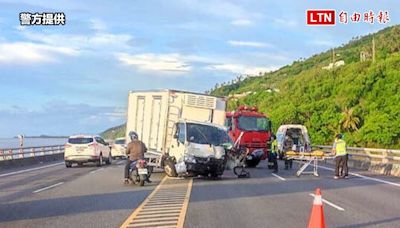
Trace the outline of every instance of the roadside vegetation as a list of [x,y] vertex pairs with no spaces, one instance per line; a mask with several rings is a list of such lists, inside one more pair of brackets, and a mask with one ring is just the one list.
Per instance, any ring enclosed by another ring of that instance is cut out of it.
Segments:
[[[229,110],[234,110],[237,106],[242,104],[258,106],[260,110],[270,116],[275,131],[282,124],[304,124],[309,130],[314,144],[331,144],[336,133],[344,133],[346,139],[350,145],[356,146],[386,148],[400,148],[400,26],[397,25],[363,37],[355,37],[349,43],[306,59],[302,59],[273,72],[263,74],[257,77],[251,77],[214,87],[211,91],[211,95],[230,96],[240,94],[246,94],[246,96],[230,99],[228,104]],[[343,60],[345,64],[331,69],[322,69],[331,63]],[[375,44],[375,62],[372,56],[373,50],[373,37]],[[361,53],[365,53],[365,58],[361,58]]]

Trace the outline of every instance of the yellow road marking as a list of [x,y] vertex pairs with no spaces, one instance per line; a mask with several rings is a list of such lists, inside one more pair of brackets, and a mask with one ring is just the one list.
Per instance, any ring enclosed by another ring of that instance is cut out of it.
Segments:
[[192,187],[193,179],[175,179],[164,177],[158,186],[153,191],[133,212],[125,221],[121,226],[121,228],[132,227],[177,227],[182,228],[184,224],[186,213],[188,206]]
[[193,183],[193,179],[190,179],[188,186],[184,203],[183,208],[182,208],[180,216],[178,221],[177,228],[183,228],[186,214],[190,198],[191,191]]

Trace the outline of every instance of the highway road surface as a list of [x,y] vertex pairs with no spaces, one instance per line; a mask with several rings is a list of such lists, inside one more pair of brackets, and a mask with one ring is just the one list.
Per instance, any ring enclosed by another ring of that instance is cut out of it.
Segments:
[[185,227],[307,227],[313,200],[313,193],[317,187],[321,188],[327,227],[400,227],[400,178],[375,175],[371,173],[353,170],[349,179],[334,180],[332,167],[325,165],[319,169],[319,178],[310,175],[294,176],[295,170],[281,170],[274,176],[263,161],[258,168],[250,169],[251,179],[237,179],[231,171],[226,171],[221,180],[208,180],[200,178],[173,179],[167,178],[161,173],[157,173],[152,176],[153,182],[142,187],[122,184],[123,166],[125,161],[119,160],[108,166],[98,167],[90,165],[66,169],[62,162],[49,163],[9,170],[0,170],[0,227],[120,227],[120,225],[138,227],[175,227],[181,225]]

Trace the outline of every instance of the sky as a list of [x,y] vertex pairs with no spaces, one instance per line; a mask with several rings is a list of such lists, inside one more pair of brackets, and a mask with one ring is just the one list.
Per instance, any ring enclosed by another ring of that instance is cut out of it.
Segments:
[[[259,0],[212,1],[208,0],[134,1],[130,0],[110,1],[80,1],[72,0],[50,1],[38,1],[0,0],[0,137],[13,137],[18,134],[33,135],[67,135],[83,133],[95,134],[125,122],[128,91],[135,90],[171,88],[199,92],[207,91],[217,83],[229,81],[239,75],[256,74],[278,69],[301,58],[306,58],[348,42],[353,37],[368,34],[400,22],[400,10],[397,0]],[[380,10],[389,12],[390,21],[385,24],[350,23],[331,26],[306,26],[306,9],[335,9],[337,13],[342,11],[363,13],[370,10],[377,14]],[[20,12],[63,12],[67,20],[64,26],[20,26],[19,16]]]

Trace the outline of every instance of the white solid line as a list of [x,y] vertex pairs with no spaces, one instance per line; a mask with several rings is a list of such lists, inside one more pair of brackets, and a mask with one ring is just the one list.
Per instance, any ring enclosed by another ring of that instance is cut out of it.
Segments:
[[47,190],[55,187],[60,185],[64,183],[65,182],[59,182],[59,183],[46,187],[33,191],[33,193],[39,193],[39,192]]
[[[383,180],[376,178],[370,177],[355,173],[351,172],[348,173],[351,175],[365,179],[374,181],[382,183],[391,185],[395,186],[400,187],[400,184],[398,183],[396,183],[388,181]],[[328,170],[334,171],[335,169],[322,166],[318,166],[323,169]]]
[[[335,208],[340,211],[345,211],[345,209],[333,203],[322,198],[322,202],[323,202]],[[309,195],[313,197],[315,197],[315,194],[311,193]]]
[[278,178],[283,181],[287,180],[286,179],[274,173],[271,173],[272,175]]
[[95,173],[99,171],[104,169],[105,168],[101,168],[94,170],[89,173]]
[[33,171],[47,168],[59,165],[64,164],[64,162],[60,162],[60,163],[53,164],[39,167],[28,169],[18,171],[2,174],[1,173],[0,177],[3,177],[17,174]]

